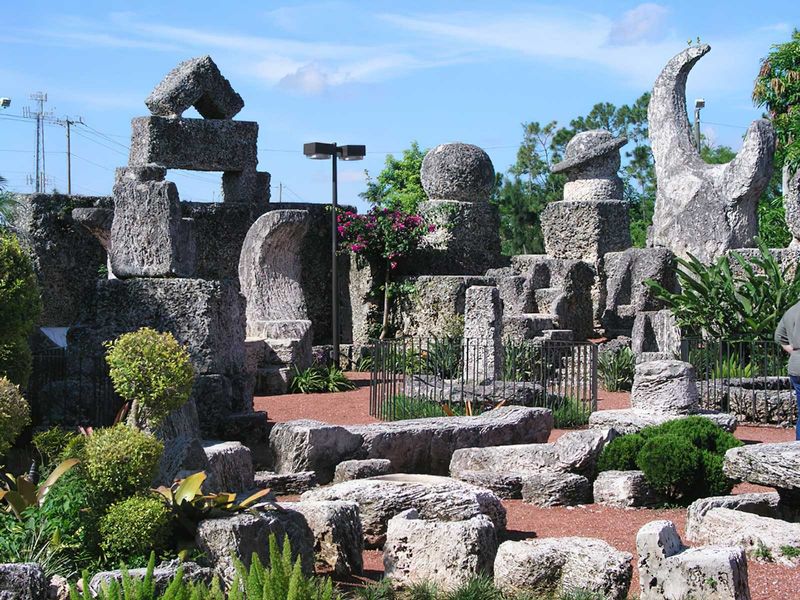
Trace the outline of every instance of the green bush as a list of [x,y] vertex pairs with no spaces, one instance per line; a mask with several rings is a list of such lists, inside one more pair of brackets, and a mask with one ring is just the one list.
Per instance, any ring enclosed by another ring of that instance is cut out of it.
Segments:
[[639,469],[643,471],[647,480],[653,487],[667,498],[673,500],[682,500],[693,494],[697,487],[699,474],[702,468],[700,450],[685,437],[673,434],[651,436],[645,442],[637,456],[636,463]]
[[608,444],[604,448],[599,458],[598,467],[600,471],[617,470],[638,470],[636,459],[645,441],[641,435],[637,434],[630,434],[615,438]]
[[32,369],[32,355],[26,335],[16,335],[0,344],[0,375],[3,375],[13,382],[23,387],[27,386]]
[[101,546],[109,563],[114,564],[123,561],[132,566],[143,566],[151,552],[160,553],[169,547],[173,528],[172,515],[169,509],[160,499],[149,496],[133,496],[111,505],[101,520],[99,528],[101,539]]
[[0,377],[0,458],[11,448],[13,443],[26,426],[30,423],[30,407],[17,386],[4,377]]
[[147,489],[155,477],[163,447],[162,443],[153,436],[122,424],[113,427],[97,430],[87,439],[85,449],[85,465],[89,479],[96,490],[111,499],[121,499]]
[[598,360],[598,370],[603,382],[603,386],[606,391],[613,392],[624,390],[630,390],[633,382],[635,367],[635,357],[631,348],[623,347],[616,351],[607,351],[600,353]]
[[58,462],[67,447],[73,439],[79,436],[76,432],[70,431],[59,426],[55,426],[43,431],[34,434],[32,441],[41,459],[41,463],[46,466]]
[[741,446],[742,442],[707,418],[699,416],[690,416],[684,418],[668,421],[660,425],[645,428],[639,433],[643,438],[648,439],[654,436],[665,435],[675,435],[686,438],[698,449],[705,450],[722,455],[729,449]]
[[109,366],[109,374],[116,392],[124,399],[136,405],[137,417],[146,419],[156,424],[171,412],[181,407],[189,399],[195,374],[188,353],[170,333],[161,333],[146,327],[131,333],[124,334],[114,341],[107,344],[106,360]]
[[582,427],[588,423],[591,412],[579,399],[567,396],[551,407],[554,423],[554,427],[558,429],[568,429]]
[[41,309],[41,302],[36,277],[29,256],[21,247],[15,236],[0,229],[0,343],[4,344],[21,335],[26,337],[35,324]]

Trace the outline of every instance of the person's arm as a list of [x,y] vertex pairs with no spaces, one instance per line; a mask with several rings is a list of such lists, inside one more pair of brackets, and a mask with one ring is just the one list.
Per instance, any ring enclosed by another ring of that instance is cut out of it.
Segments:
[[787,330],[784,316],[780,321],[777,328],[775,332],[774,338],[775,342],[779,344],[786,353],[791,354],[794,350],[793,346],[789,343]]

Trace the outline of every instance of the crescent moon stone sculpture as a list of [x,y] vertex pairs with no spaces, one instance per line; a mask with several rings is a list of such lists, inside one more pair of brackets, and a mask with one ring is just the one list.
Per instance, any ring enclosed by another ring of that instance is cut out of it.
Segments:
[[685,257],[690,253],[705,262],[710,262],[729,249],[752,246],[758,231],[757,202],[771,176],[776,136],[771,123],[764,119],[754,121],[748,129],[742,148],[734,159],[726,164],[714,165],[705,163],[692,143],[685,97],[687,76],[695,63],[711,49],[707,44],[687,48],[669,61],[655,82],[648,110],[649,134],[655,165],[657,192],[654,217],[648,245],[670,248],[677,256]]

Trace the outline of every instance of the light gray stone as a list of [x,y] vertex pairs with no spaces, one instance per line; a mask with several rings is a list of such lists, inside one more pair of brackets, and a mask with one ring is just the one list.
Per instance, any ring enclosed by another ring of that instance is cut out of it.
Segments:
[[[640,432],[645,426],[659,425],[668,421],[683,418],[688,415],[674,414],[655,414],[648,411],[633,409],[614,409],[593,412],[589,418],[589,427],[597,429],[614,429],[621,435]],[[736,430],[737,422],[736,417],[728,413],[720,413],[712,411],[701,411],[692,415],[707,418],[730,433]]]
[[314,536],[314,554],[316,562],[316,571],[328,572],[338,577],[345,577],[351,575],[360,575],[363,571],[362,555],[364,547],[363,535],[358,506],[355,502],[341,501],[303,501],[291,503],[282,503],[281,506],[301,513],[305,518]]
[[726,496],[709,497],[699,499],[692,503],[687,510],[686,531],[687,540],[698,542],[701,534],[701,524],[707,513],[714,508],[723,508],[755,514],[764,517],[775,519],[788,517],[788,511],[782,510],[779,495],[775,492],[768,493],[749,493]]
[[499,498],[490,491],[448,478],[425,475],[412,475],[398,474],[345,482],[309,491],[302,495],[301,501],[340,500],[354,501],[358,504],[366,548],[381,547],[385,540],[387,524],[392,517],[411,508],[416,509],[423,519],[445,521],[463,521],[482,514],[488,516],[499,533],[506,529],[506,511]]
[[352,458],[362,445],[362,436],[342,427],[311,420],[295,420],[276,424],[270,433],[270,445],[274,460],[274,468],[277,473],[293,473],[303,471],[314,471],[319,482],[324,484],[332,481],[336,465],[345,460]]
[[234,558],[238,558],[248,567],[255,552],[264,566],[269,566],[269,536],[274,533],[280,548],[282,547],[284,536],[288,536],[292,549],[293,560],[299,555],[304,573],[312,575],[314,567],[314,536],[304,516],[297,511],[284,508],[280,510],[266,510],[236,514],[230,517],[202,520],[197,526],[195,541],[199,550],[203,553],[206,560],[213,564],[215,573],[227,583],[231,582],[235,573]]
[[498,473],[487,470],[460,470],[450,475],[455,479],[480,487],[487,489],[491,491],[500,498],[505,499],[522,499],[522,492],[523,482],[525,475],[521,473]]
[[710,509],[697,521],[693,524],[693,541],[698,544],[722,544],[741,547],[752,558],[767,558],[788,566],[798,566],[800,559],[796,556],[788,556],[784,553],[786,548],[800,549],[800,523],[792,523],[748,512],[721,507]]
[[209,476],[213,476],[220,490],[235,493],[251,490],[254,486],[254,473],[252,457],[249,448],[236,441],[223,442],[219,441],[205,441],[203,447],[209,462],[210,471]]
[[341,462],[336,466],[333,483],[338,483],[351,480],[360,479],[389,474],[392,472],[392,465],[390,460],[386,459],[367,459],[365,460],[349,460]]
[[415,419],[348,427],[349,431],[362,436],[364,442],[357,458],[389,458],[396,472],[447,474],[453,453],[460,448],[495,446],[526,443],[538,443],[546,441],[552,428],[552,414],[548,409],[506,406],[486,412],[474,417],[450,417]]
[[620,167],[619,149],[628,142],[626,137],[614,138],[610,132],[600,129],[578,132],[566,145],[564,160],[550,168],[553,173],[564,173],[567,178],[564,188],[564,200],[571,201],[618,200],[623,199],[623,184],[617,173]]
[[119,168],[117,172],[113,191],[115,208],[110,232],[109,259],[112,271],[116,277],[189,277],[193,275],[196,255],[195,241],[192,229],[193,221],[182,218],[179,196],[175,184],[164,180],[165,170],[160,171],[154,178],[141,180],[136,169]]
[[539,473],[522,476],[522,497],[524,501],[541,507],[562,506],[572,506],[591,503],[592,486],[586,477],[572,473],[544,471]]
[[383,558],[385,576],[401,587],[419,583],[431,583],[442,589],[453,589],[478,576],[491,575],[498,543],[493,522],[486,515],[478,515],[463,521],[422,520],[416,510],[410,508],[389,520]]
[[800,247],[800,169],[792,173],[788,166],[784,166],[782,172],[782,184],[783,200],[785,212],[785,221],[793,238],[789,248],[796,248]]
[[465,367],[465,380],[483,383],[497,379],[502,375],[503,345],[502,338],[503,332],[502,315],[503,309],[498,288],[489,286],[472,286],[466,290],[464,317],[463,363]]
[[34,563],[9,563],[0,565],[0,597],[9,600],[45,600],[47,596],[47,580],[41,565]]
[[555,597],[577,590],[589,590],[599,593],[606,599],[623,600],[627,595],[632,575],[631,554],[617,550],[602,540],[582,537],[565,537],[502,542],[498,550],[494,566],[494,581],[496,586],[508,593],[525,592],[547,597]]
[[637,364],[631,393],[631,405],[633,409],[637,409],[657,414],[677,414],[686,415],[695,413],[698,408],[698,393],[696,384],[694,367],[689,363],[676,360],[665,360],[663,361],[651,361]]
[[495,185],[494,169],[491,160],[484,150],[474,145],[457,142],[439,145],[427,152],[423,160],[420,175],[423,188],[430,200],[448,200],[464,202],[487,202]]
[[612,429],[602,430],[591,429],[585,430],[570,431],[560,436],[553,445],[558,457],[558,469],[583,475],[590,479],[594,479],[597,473],[597,463],[604,447],[618,435],[616,431]]
[[632,349],[638,361],[644,361],[644,355],[651,353],[659,353],[664,357],[657,360],[673,359],[680,356],[681,346],[681,332],[671,311],[666,309],[655,311],[641,311],[637,313],[634,319],[632,334]]
[[631,245],[628,221],[627,202],[616,200],[571,201],[564,200],[549,203],[541,214],[541,224],[546,254],[558,259],[583,260],[592,263],[597,262],[605,253],[623,251]]
[[153,115],[167,117],[181,117],[184,111],[193,106],[205,119],[231,119],[243,108],[244,102],[225,77],[220,73],[219,69],[210,56],[206,55],[184,61],[171,70],[144,101]]
[[620,471],[612,470],[599,473],[593,484],[593,497],[595,503],[614,507],[623,508],[649,506],[658,502],[658,496],[654,489],[647,482],[642,471]]
[[[152,576],[152,579],[155,593],[160,595],[164,593],[170,583],[175,577],[179,568],[183,570],[183,582],[200,583],[210,585],[213,575],[212,569],[200,566],[193,562],[183,562],[175,560],[155,566]],[[103,587],[108,587],[115,581],[121,585],[123,581],[122,570],[110,570],[96,573],[90,580],[89,588],[94,596],[98,595]],[[127,571],[131,579],[136,580],[145,579],[147,568],[135,568]]]
[[249,121],[212,120],[152,116],[133,118],[131,124],[132,135],[128,166],[143,166],[154,165],[169,169],[184,169],[198,171],[254,171],[257,164],[257,147],[258,123]]
[[242,291],[247,301],[248,337],[257,337],[249,324],[258,321],[279,321],[308,320],[303,290],[300,281],[301,276],[300,245],[308,227],[308,212],[298,210],[275,210],[263,214],[253,224],[245,237],[239,262],[239,279]]
[[792,505],[800,506],[800,441],[791,442],[749,445],[731,449],[726,452],[723,467],[725,474],[734,479],[776,488],[783,499]]
[[687,598],[700,598],[712,600],[750,600],[746,555],[741,549],[728,546],[709,546],[685,549],[673,523],[669,521],[653,521],[642,527],[636,537],[641,600],[683,600]]
[[756,210],[758,199],[769,181],[772,170],[775,135],[771,124],[766,118],[753,122],[747,132],[741,149],[732,162],[719,165],[706,164],[693,145],[690,125],[687,117],[685,91],[688,74],[697,61],[711,49],[707,44],[688,47],[669,61],[655,82],[648,110],[649,134],[655,165],[657,192],[653,224],[649,237],[649,245],[666,247],[685,259],[689,253],[708,263],[728,249],[751,246],[758,229]]
[[259,488],[270,488],[276,495],[301,494],[319,485],[314,471],[306,471],[291,473],[277,473],[270,471],[256,471],[254,478],[255,486]]

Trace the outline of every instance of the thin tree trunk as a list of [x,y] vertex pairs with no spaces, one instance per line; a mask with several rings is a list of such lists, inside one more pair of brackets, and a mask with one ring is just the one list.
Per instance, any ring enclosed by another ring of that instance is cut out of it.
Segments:
[[384,285],[384,300],[383,311],[382,326],[379,338],[380,340],[384,340],[387,336],[389,331],[389,312],[390,292],[389,288],[390,284],[391,266],[391,262],[387,260],[386,263],[386,267]]

